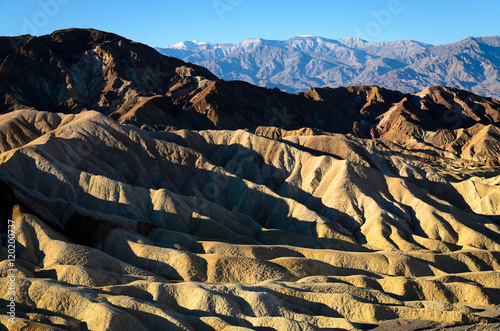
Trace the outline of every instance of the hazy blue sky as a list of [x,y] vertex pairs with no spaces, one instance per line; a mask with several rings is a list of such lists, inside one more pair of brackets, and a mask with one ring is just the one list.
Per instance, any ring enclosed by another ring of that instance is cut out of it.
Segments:
[[352,36],[373,41],[412,39],[434,44],[451,43],[470,36],[500,35],[500,1],[496,0],[349,0],[311,0],[307,1],[287,0],[194,0],[164,1],[148,0],[143,1],[73,0],[0,0],[0,35],[18,35],[24,33],[39,35],[47,34],[55,30],[72,27],[90,27],[116,33],[125,37],[154,46],[165,46],[186,40],[217,42],[238,42],[247,38],[286,39],[296,35],[310,34],[335,39]]

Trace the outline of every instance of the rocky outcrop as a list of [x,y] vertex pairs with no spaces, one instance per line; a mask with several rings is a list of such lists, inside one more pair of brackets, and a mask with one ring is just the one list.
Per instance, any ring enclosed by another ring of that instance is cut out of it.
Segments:
[[114,111],[127,111],[135,105],[143,98],[166,92],[172,83],[186,75],[203,76],[212,79],[217,79],[207,70],[194,65],[187,64],[180,60],[163,56],[146,46],[109,33],[88,29],[70,29],[55,32],[49,35],[38,37],[27,36],[14,38],[5,38],[1,40],[2,49],[0,71],[0,111],[4,112],[27,107],[35,107],[40,110],[57,111],[67,113],[80,111],[84,108],[96,109],[108,114]]

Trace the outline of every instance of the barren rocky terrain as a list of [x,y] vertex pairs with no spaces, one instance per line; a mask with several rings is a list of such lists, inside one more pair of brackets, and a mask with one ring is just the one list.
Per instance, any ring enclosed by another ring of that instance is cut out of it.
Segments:
[[115,35],[93,30],[65,30],[41,37],[0,38],[0,207],[1,233],[6,237],[8,219],[16,225],[16,323],[11,325],[5,312],[9,296],[7,248],[3,245],[0,252],[0,323],[9,330],[430,330],[494,330],[500,321],[500,101],[453,88],[435,85],[412,95],[373,86],[311,89],[304,93],[290,94],[241,82],[222,81],[205,69],[159,54],[153,49]]

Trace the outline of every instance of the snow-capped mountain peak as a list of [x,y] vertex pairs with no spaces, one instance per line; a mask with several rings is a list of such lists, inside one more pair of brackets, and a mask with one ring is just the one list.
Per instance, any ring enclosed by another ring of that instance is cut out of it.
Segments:
[[[452,44],[436,46],[413,40],[406,40],[373,42],[351,37],[336,40],[310,35],[299,35],[282,41],[257,38],[250,38],[236,44],[213,44],[194,41],[180,43],[157,50],[163,54],[180,58],[186,61],[204,66],[225,80],[243,80],[260,86],[277,87],[289,92],[296,92],[319,86],[337,86],[375,84],[405,92],[413,92],[434,85],[446,85],[468,90],[482,95],[500,98],[500,37],[471,37]],[[487,65],[474,65],[470,62],[483,63]]]

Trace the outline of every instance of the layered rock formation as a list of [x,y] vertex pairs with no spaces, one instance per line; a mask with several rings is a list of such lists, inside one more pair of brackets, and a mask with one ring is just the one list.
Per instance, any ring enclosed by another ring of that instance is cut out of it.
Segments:
[[[449,88],[435,87],[410,95],[373,86],[315,89],[294,95],[241,83],[221,81],[207,71],[174,59],[162,57],[147,47],[113,35],[91,30],[69,30],[38,38],[19,37],[17,46],[2,52],[0,95],[4,95],[4,114],[0,116],[0,160],[1,230],[5,235],[9,218],[16,225],[16,325],[12,325],[2,313],[0,323],[10,329],[177,330],[273,329],[282,330],[341,329],[345,330],[446,328],[480,323],[494,329],[498,322],[500,298],[500,101]],[[9,287],[7,249],[1,247],[1,305],[6,308]],[[33,61],[34,69],[48,53],[51,57],[32,83],[25,83],[11,71],[28,75],[32,68],[13,64]],[[166,72],[160,72],[156,87],[140,77],[157,63],[165,64]]]

